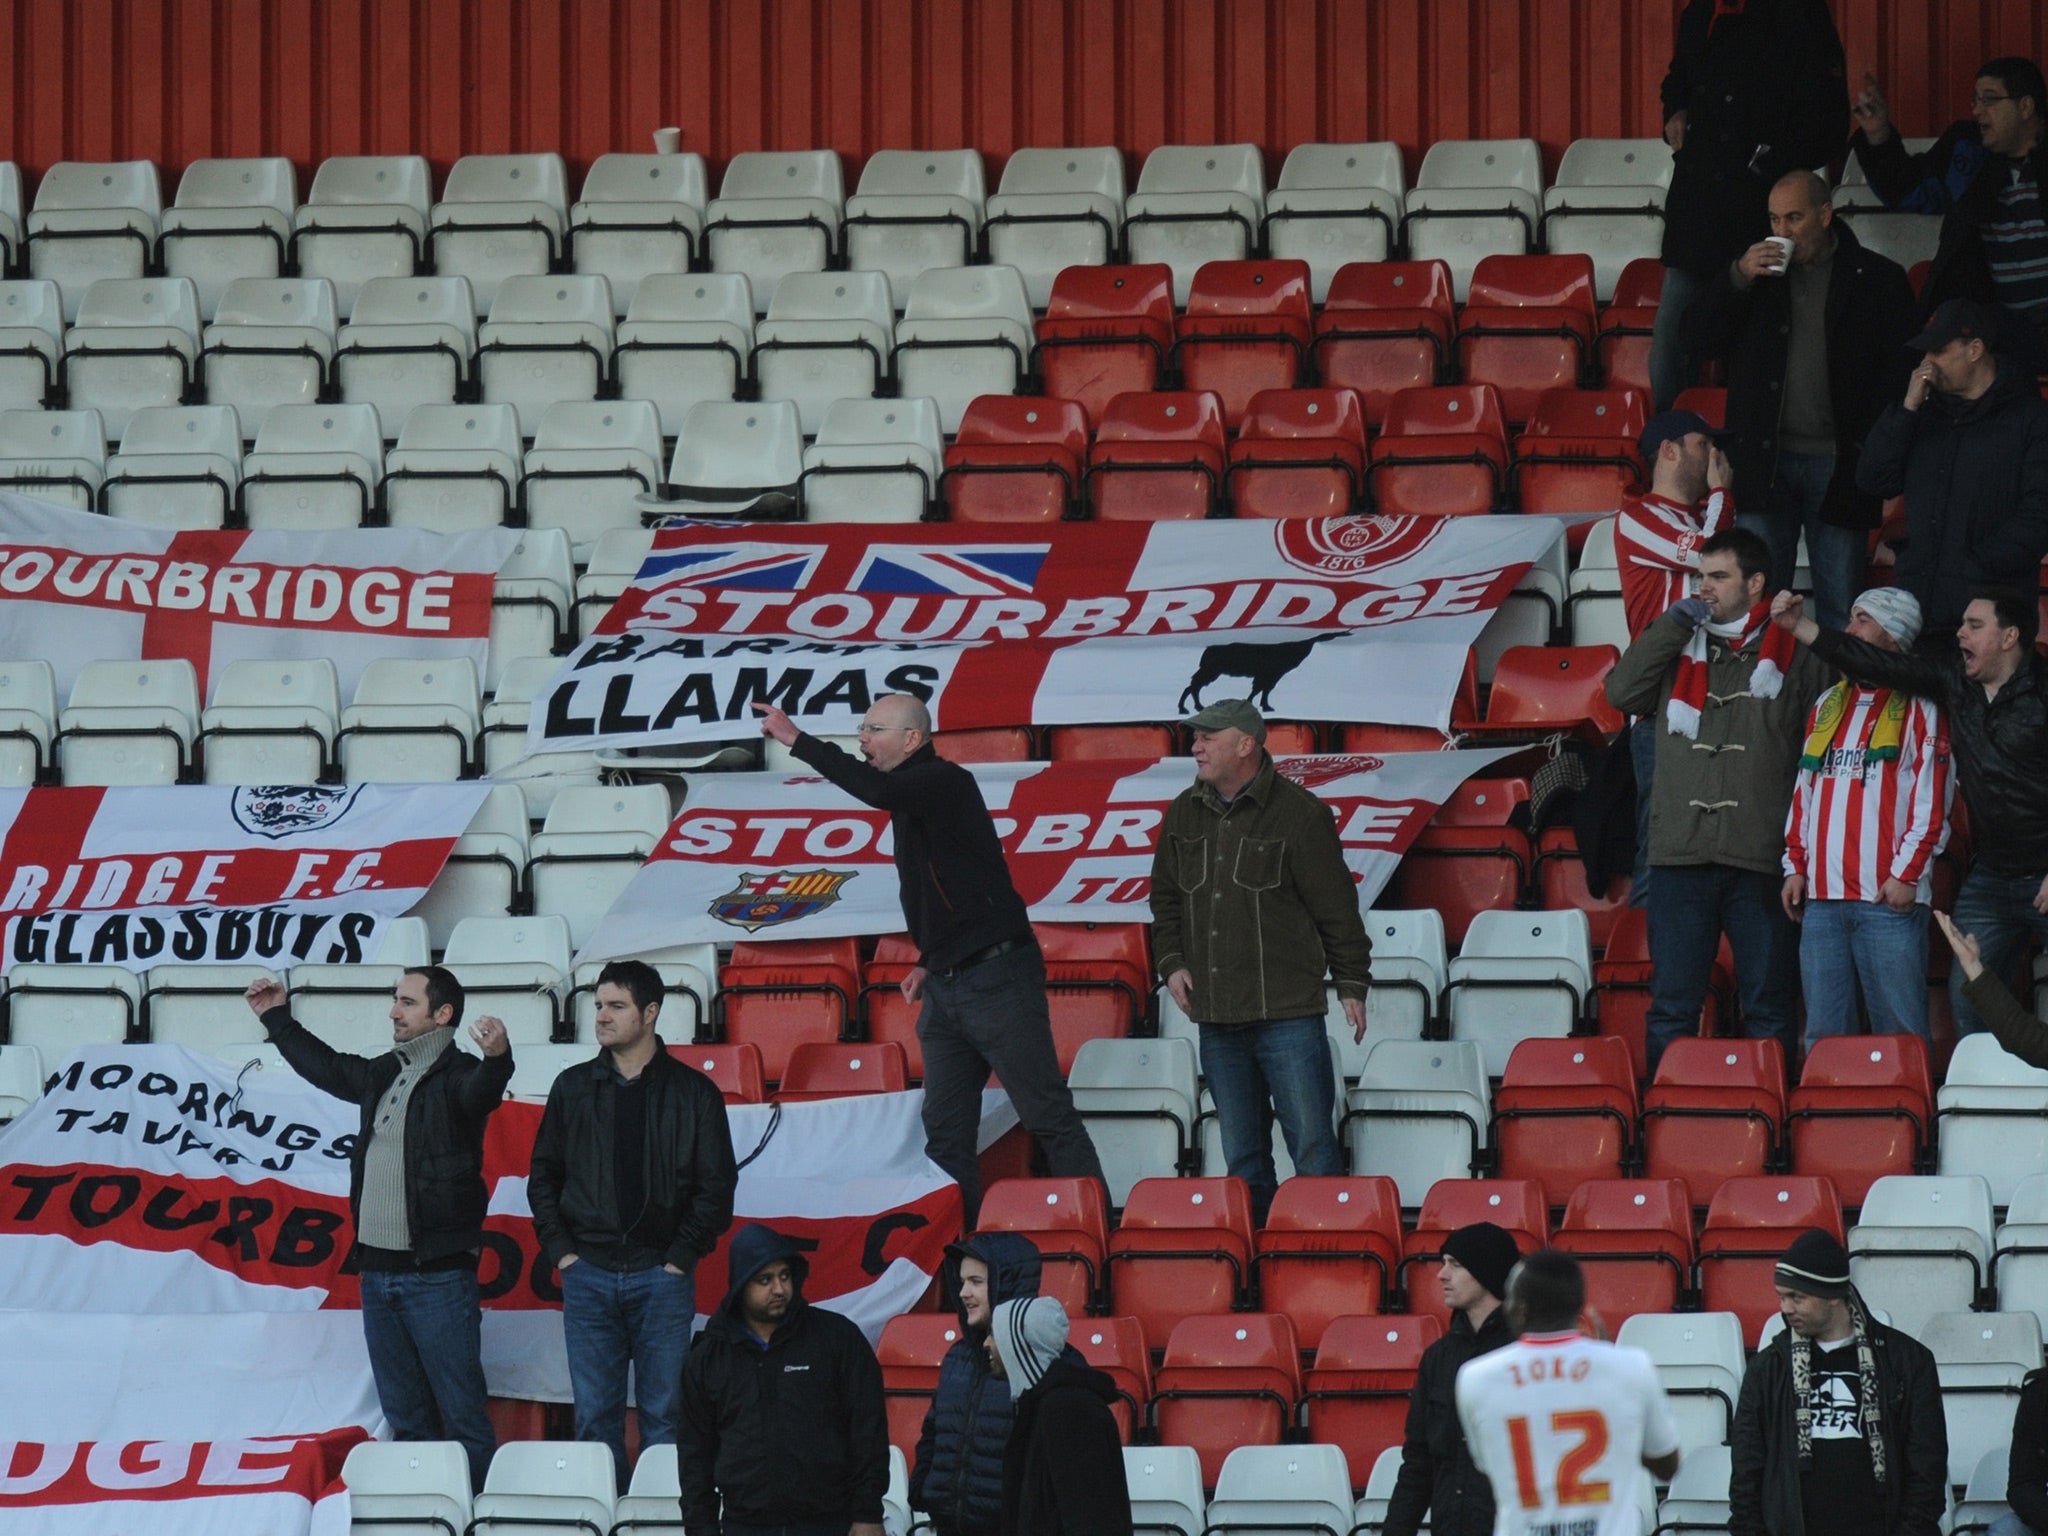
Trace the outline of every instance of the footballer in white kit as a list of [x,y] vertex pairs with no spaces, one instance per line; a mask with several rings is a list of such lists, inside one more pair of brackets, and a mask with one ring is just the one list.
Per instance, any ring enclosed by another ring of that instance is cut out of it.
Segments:
[[1679,1438],[1652,1360],[1640,1350],[1582,1337],[1576,1328],[1585,1290],[1575,1259],[1545,1250],[1525,1258],[1510,1281],[1508,1307],[1523,1331],[1518,1341],[1467,1363],[1457,1374],[1457,1407],[1473,1461],[1489,1478],[1495,1495],[1495,1536],[1640,1536],[1641,1483],[1646,1468],[1667,1480],[1678,1464]]

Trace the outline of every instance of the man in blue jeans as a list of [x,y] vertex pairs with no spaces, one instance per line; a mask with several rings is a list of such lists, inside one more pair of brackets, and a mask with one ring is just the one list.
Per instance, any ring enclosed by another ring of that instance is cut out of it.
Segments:
[[695,1319],[694,1269],[731,1223],[737,1174],[722,1094],[705,1076],[670,1055],[655,1030],[664,990],[659,974],[642,960],[606,964],[595,987],[598,1054],[555,1078],[535,1141],[528,1190],[537,1239],[560,1277],[565,1341],[579,1438],[610,1445],[621,1490],[629,1480],[623,1425],[630,1363],[642,1446],[674,1444],[682,1367]]
[[1196,782],[1174,799],[1162,823],[1152,874],[1155,967],[1177,1005],[1199,1025],[1201,1064],[1215,1102],[1228,1173],[1248,1183],[1255,1222],[1262,1225],[1278,1186],[1270,1135],[1277,1116],[1296,1172],[1327,1177],[1345,1171],[1334,1131],[1335,1079],[1325,1027],[1325,975],[1333,978],[1354,1038],[1363,1039],[1370,974],[1370,944],[1333,815],[1314,795],[1280,774],[1265,749],[1266,725],[1248,700],[1212,704],[1185,722],[1193,733]]

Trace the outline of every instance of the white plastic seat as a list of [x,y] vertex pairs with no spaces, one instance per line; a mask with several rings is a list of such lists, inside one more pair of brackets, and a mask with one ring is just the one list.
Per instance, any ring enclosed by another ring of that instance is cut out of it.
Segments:
[[0,271],[13,271],[19,266],[22,247],[23,204],[21,174],[18,164],[12,161],[0,161]]
[[1716,1443],[1684,1446],[1682,1460],[1657,1511],[1658,1529],[1725,1529],[1729,1520],[1729,1496],[1733,1453],[1728,1446]]
[[517,783],[493,783],[476,815],[458,838],[432,884],[411,912],[426,924],[430,946],[444,948],[457,923],[468,916],[512,916],[521,894],[530,850],[530,825],[526,800]]
[[617,1474],[610,1448],[602,1442],[511,1441],[498,1446],[482,1489],[473,1501],[474,1523],[494,1536],[553,1536],[568,1525],[609,1532],[612,1527]]
[[1101,1159],[1112,1205],[1123,1206],[1133,1185],[1141,1178],[1173,1176],[1183,1170],[1194,1143],[1198,1096],[1195,1050],[1185,1039],[1090,1039],[1081,1044],[1068,1078],[1076,1107]]
[[900,395],[935,399],[945,432],[957,432],[966,406],[979,395],[1015,393],[1026,377],[1035,340],[1032,314],[1021,276],[1013,267],[986,266],[927,271],[914,282],[902,320],[896,326],[893,365]]
[[513,1073],[506,1089],[506,1096],[511,1099],[545,1104],[556,1077],[564,1070],[590,1059],[592,1053],[590,1045],[549,1041],[522,1043],[515,1054]]
[[255,439],[274,405],[311,405],[321,400],[337,345],[338,315],[332,283],[324,279],[238,278],[226,284],[202,336],[202,368],[208,402],[236,407],[247,440]]
[[100,410],[108,434],[117,437],[125,431],[130,416],[137,408],[180,405],[192,392],[198,365],[200,329],[196,292],[190,278],[106,279],[94,283],[80,301],[76,322],[66,334],[64,371],[71,408]]
[[557,648],[566,647],[571,631],[574,576],[569,537],[559,528],[523,528],[512,552],[499,569],[494,580],[492,622],[485,679],[486,691],[495,691],[506,667],[526,657],[552,657]]
[[281,980],[281,973],[259,965],[164,965],[153,968],[144,975],[143,1028],[151,1043],[183,1046],[202,1053],[214,1053],[223,1045],[250,1038],[252,1020],[242,995],[255,979]]
[[1662,247],[1664,198],[1672,175],[1672,152],[1661,138],[1589,139],[1572,141],[1561,159],[1555,181],[1543,196],[1543,248],[1553,254],[1583,253],[1594,261],[1596,294],[1605,302],[1628,261],[1641,257],[1658,258]]
[[1489,254],[1524,254],[1535,248],[1540,232],[1543,187],[1540,152],[1534,139],[1438,140],[1426,153],[1415,182],[1405,200],[1405,234],[1410,260],[1443,259],[1450,267],[1456,299],[1463,303],[1474,267]]
[[1697,1448],[1726,1444],[1746,1368],[1741,1321],[1733,1312],[1680,1313],[1640,1313],[1625,1319],[1615,1341],[1647,1352],[1667,1393],[1684,1456],[1690,1457]]
[[480,313],[488,312],[504,277],[547,274],[562,255],[568,216],[567,169],[559,153],[465,155],[452,165],[439,202],[430,209],[428,239],[430,261],[437,272],[468,277]]
[[841,162],[835,150],[751,151],[734,155],[728,163],[717,198],[707,206],[704,239],[713,271],[744,273],[749,279],[758,314],[766,312],[781,277],[790,273],[823,271],[838,248],[845,196]]
[[333,282],[340,309],[352,313],[360,287],[372,279],[408,277],[424,270],[431,194],[430,171],[424,156],[337,156],[324,161],[316,171],[304,204],[295,211],[293,229],[297,264],[301,277],[327,277]]
[[618,327],[614,371],[620,397],[649,400],[657,406],[664,435],[677,434],[690,407],[702,401],[731,401],[752,374],[755,314],[751,290],[744,274],[687,274],[651,273],[639,282],[625,321]]
[[1978,1536],[2009,1511],[2006,1497],[2009,1484],[2011,1448],[2009,1426],[2007,1436],[1977,1442],[1973,1448],[1981,1449],[1968,1478],[1963,1499],[1954,1509],[1952,1518],[1944,1528],[1955,1536]]
[[495,690],[484,706],[478,742],[480,770],[485,777],[494,778],[526,756],[526,737],[531,703],[561,667],[556,657],[526,656],[512,659],[499,674]]
[[812,522],[919,522],[932,504],[943,464],[944,446],[936,403],[926,398],[842,399],[828,407],[814,444],[803,452],[805,516]]
[[0,1125],[24,1114],[40,1095],[44,1078],[40,1053],[34,1046],[11,1043],[0,1047]]
[[914,1519],[909,1503],[909,1470],[908,1463],[901,1448],[892,1444],[888,1448],[888,1476],[883,1496],[884,1524],[885,1528],[908,1532]]
[[1565,612],[1573,646],[1611,644],[1624,651],[1631,640],[1615,546],[1616,517],[1606,517],[1593,524],[1580,555],[1578,566],[1569,573]]
[[392,438],[409,412],[419,405],[452,403],[462,396],[472,376],[477,345],[476,311],[467,279],[458,276],[377,278],[363,282],[347,323],[340,330],[331,376],[343,401],[376,405],[385,430]]
[[[634,956],[653,966],[662,981],[666,994],[658,1027],[669,1044],[681,1044],[695,1039],[709,1018],[709,1003],[716,989],[718,963],[716,946],[708,943],[671,946]],[[570,1011],[577,1039],[586,1041],[594,1039],[597,981],[605,963],[598,961],[578,965],[573,972]]]
[[[674,1444],[642,1446],[627,1491],[618,1498],[615,1509],[616,1531],[662,1531],[680,1533],[682,1529],[678,1456]],[[675,155],[648,158],[682,158]],[[901,1529],[908,1532],[908,1522]]]
[[1266,211],[1266,178],[1262,152],[1256,144],[1162,145],[1149,153],[1125,208],[1125,234],[1131,263],[1164,262],[1172,268],[1175,304],[1186,304],[1191,276],[1207,261],[1250,259],[1258,251],[1260,227]]
[[1942,1085],[1937,1091],[1938,1171],[1943,1174],[1977,1173],[1989,1182],[1993,1206],[2007,1206],[2022,1179],[2048,1171],[2048,1070],[2030,1067],[2007,1052],[1988,1031],[1965,1036],[1958,1042]]
[[[0,787],[27,788],[37,783],[51,765],[51,745],[55,735],[58,710],[54,669],[47,659],[0,661]],[[5,420],[0,418],[0,436],[4,436]]]
[[102,416],[97,410],[63,411],[12,410],[0,412],[0,488],[87,512],[96,508],[105,473],[106,440]]
[[552,1040],[561,1010],[562,996],[570,968],[571,946],[567,921],[558,915],[510,917],[466,917],[457,922],[444,949],[443,962],[463,984],[467,995],[465,1018],[491,1014],[501,1017],[515,1046]]
[[638,497],[650,495],[662,481],[662,420],[654,403],[640,398],[595,402],[563,401],[548,407],[524,456],[522,490],[528,527],[562,530],[577,555],[587,559],[598,538],[607,530],[639,527]]
[[817,433],[827,408],[839,398],[873,395],[888,374],[894,317],[889,276],[879,271],[791,273],[779,283],[766,316],[755,328],[754,366],[761,399],[793,401],[805,434]]
[[573,943],[586,944],[600,920],[665,834],[673,817],[667,790],[658,784],[564,789],[553,800],[541,831],[534,836],[526,875],[535,913],[560,915],[568,922]]
[[1867,187],[1860,194],[1854,189],[1838,189],[1833,199],[1836,215],[1854,232],[1860,244],[1910,270],[1917,263],[1932,260],[1937,252],[1943,215],[1886,207]]
[[471,743],[480,725],[480,690],[474,661],[465,656],[423,660],[381,657],[365,664],[352,702],[343,712],[335,747],[346,782],[449,782],[462,778],[470,760]]
[[788,401],[766,400],[748,403],[704,402],[692,407],[679,434],[658,511],[733,516],[765,495],[785,498],[792,509],[803,470],[801,433],[796,405]]
[[62,291],[66,323],[76,320],[84,293],[94,282],[108,278],[139,278],[148,270],[158,233],[162,204],[158,170],[151,160],[115,162],[60,161],[44,171],[26,224],[29,277],[55,280]]
[[237,500],[242,470],[242,433],[236,410],[228,405],[148,407],[134,411],[122,436],[121,450],[107,459],[101,502],[106,513],[118,519],[179,531],[223,528]]
[[1979,1175],[1922,1176],[1888,1175],[1873,1181],[1847,1239],[1852,1278],[1870,1305],[1890,1311],[1897,1327],[1918,1338],[1925,1319],[1935,1313],[1966,1310],[1976,1305],[1992,1274],[1993,1216],[1990,1185]]
[[1592,957],[1587,913],[1571,909],[1559,911],[1489,911],[1476,914],[1458,957],[1450,962],[1444,996],[1451,1038],[1479,1040],[1485,1052],[1489,1077],[1501,1077],[1516,1042],[1531,1037],[1563,1038],[1572,1034],[1591,989]]
[[484,400],[511,403],[518,409],[521,435],[531,437],[547,407],[557,400],[595,400],[610,377],[615,326],[609,286],[601,275],[510,276],[500,282],[488,319],[478,332],[478,376]]
[[341,1473],[348,1489],[350,1516],[379,1523],[367,1529],[387,1529],[394,1520],[417,1524],[420,1536],[431,1530],[466,1531],[472,1510],[469,1468],[465,1449],[456,1442],[393,1442],[363,1441],[350,1448]]
[[1277,181],[1266,197],[1265,234],[1273,259],[1301,259],[1309,264],[1313,301],[1322,303],[1336,269],[1352,261],[1384,261],[1393,253],[1401,220],[1406,179],[1399,146],[1389,142],[1296,145],[1288,154]]
[[1351,1171],[1393,1176],[1403,1207],[1419,1208],[1430,1186],[1441,1178],[1468,1176],[1487,1143],[1490,1114],[1490,1093],[1483,1050],[1476,1041],[1379,1040],[1372,1043],[1357,1085],[1348,1092],[1344,1127]]
[[64,316],[60,291],[55,283],[47,280],[0,280],[0,406],[15,408],[40,408],[53,397],[63,357]]
[[75,1050],[86,1045],[121,1044],[139,1036],[141,1011],[141,984],[139,975],[121,966],[49,961],[14,964],[6,978],[10,1045],[33,1047],[51,1072],[61,1068]]
[[174,204],[162,212],[159,248],[164,274],[192,278],[197,289],[202,317],[212,321],[229,285],[242,279],[275,279],[283,272],[298,195],[295,168],[287,157],[203,160],[192,161],[181,176]]
[[575,272],[607,277],[618,316],[627,314],[642,280],[652,274],[688,274],[701,238],[708,184],[704,158],[696,153],[658,154],[607,153],[593,161],[583,183],[579,199],[568,211]]
[[384,442],[377,408],[368,404],[299,404],[273,406],[257,434],[255,449],[243,460],[243,515],[250,528],[349,529],[368,523],[377,504],[384,473]]
[[1994,1239],[1995,1282],[2001,1307],[2008,1310],[2024,1308],[2032,1311],[2048,1332],[2048,1174],[2035,1174],[2021,1181],[2015,1189]]
[[575,595],[578,639],[588,637],[613,603],[633,581],[651,549],[654,535],[649,529],[609,529],[596,542],[585,565],[577,578]]
[[1446,940],[1441,914],[1433,909],[1373,909],[1364,915],[1373,950],[1368,1005],[1369,1033],[1366,1042],[1355,1042],[1348,1027],[1343,1029],[1338,1043],[1344,1051],[1345,1077],[1356,1080],[1371,1042],[1383,1039],[1420,1039],[1436,1015],[1448,974]]
[[198,728],[200,690],[192,662],[181,658],[134,661],[100,660],[83,662],[58,722],[57,760],[66,785],[168,785],[185,776]]
[[1239,1445],[1227,1454],[1206,1514],[1210,1529],[1221,1531],[1269,1532],[1281,1528],[1305,1533],[1332,1532],[1340,1536],[1351,1528],[1353,1508],[1350,1472],[1343,1448],[1334,1444]]
[[340,712],[337,670],[331,658],[243,658],[226,662],[213,684],[212,702],[200,715],[205,783],[219,785],[312,784],[326,776]]
[[969,265],[978,249],[986,199],[986,184],[980,152],[971,148],[952,150],[878,150],[869,156],[855,194],[845,205],[843,228],[845,265],[853,270],[886,272],[894,293],[907,293],[914,279],[926,269]]
[[389,525],[446,533],[498,527],[512,520],[522,474],[521,425],[516,407],[508,403],[420,405],[408,412],[395,445],[385,456],[384,494]]
[[1384,1525],[1404,1458],[1402,1445],[1396,1444],[1384,1448],[1375,1458],[1366,1480],[1362,1494],[1354,1506],[1355,1530],[1361,1529],[1376,1532]]
[[1936,1312],[1925,1318],[1916,1336],[1933,1355],[1936,1365],[1949,1441],[1949,1481],[1960,1486],[1971,1478],[1983,1447],[2010,1437],[2023,1377],[2043,1365],[2040,1322],[2032,1312]]
[[988,199],[984,226],[990,261],[1018,268],[1033,307],[1042,310],[1049,304],[1052,284],[1059,271],[1070,265],[1102,265],[1113,259],[1122,239],[1126,185],[1122,151],[1113,146],[1063,148],[1022,148],[1009,155],[996,194]]
[[1201,1536],[1207,1524],[1203,1482],[1199,1454],[1193,1446],[1179,1445],[1123,1446],[1122,1455],[1134,1529],[1171,1536]]

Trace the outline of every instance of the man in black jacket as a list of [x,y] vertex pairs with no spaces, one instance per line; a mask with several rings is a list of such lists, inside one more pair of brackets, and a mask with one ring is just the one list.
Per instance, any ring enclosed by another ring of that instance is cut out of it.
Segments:
[[1924,1344],[1871,1318],[1850,1281],[1848,1255],[1837,1238],[1812,1229],[1793,1241],[1774,1270],[1785,1330],[1758,1353],[1744,1378],[1731,1435],[1730,1536],[1940,1536],[1947,1481],[1947,1437],[1935,1362]]
[[986,1346],[991,1370],[1010,1385],[1017,1415],[1004,1461],[1001,1536],[1131,1536],[1133,1524],[1120,1438],[1110,1406],[1118,1389],[1107,1375],[1073,1359],[1066,1347],[1070,1320],[1057,1298],[1035,1297],[1004,1302],[994,1309]]
[[1509,1276],[1520,1256],[1512,1235],[1496,1224],[1481,1222],[1457,1229],[1443,1242],[1439,1282],[1451,1315],[1449,1331],[1423,1352],[1407,1418],[1402,1463],[1383,1526],[1383,1536],[1417,1536],[1426,1515],[1433,1536],[1491,1536],[1495,1512],[1491,1482],[1473,1463],[1458,1414],[1455,1388],[1458,1371],[1465,1363],[1513,1341],[1515,1335],[1503,1305]]
[[1826,182],[1804,169],[1782,176],[1769,195],[1770,234],[1793,242],[1788,263],[1770,240],[1758,240],[1713,278],[1688,315],[1687,330],[1694,352],[1726,362],[1728,446],[1741,525],[1751,527],[1771,544],[1773,587],[1792,587],[1799,537],[1805,533],[1821,623],[1846,628],[1852,596],[1863,586],[1867,532],[1881,523],[1882,500],[1856,488],[1857,466],[1869,428],[1905,388],[1912,361],[1904,345],[1915,329],[1915,303],[1906,274],[1898,264],[1862,246],[1846,224],[1834,220]]
[[597,1056],[562,1072],[552,1085],[533,1149],[528,1194],[541,1249],[558,1271],[563,1299],[563,1327],[579,1438],[611,1445],[622,1491],[629,1477],[624,1436],[628,1365],[632,1367],[642,1446],[673,1444],[681,1371],[695,1319],[694,1269],[730,1225],[737,1174],[722,1094],[705,1076],[669,1055],[655,1028],[664,994],[659,974],[646,962],[626,959],[605,965],[596,984]]
[[936,755],[926,704],[910,695],[886,695],[873,702],[859,728],[862,760],[797,729],[780,708],[757,702],[763,732],[856,799],[890,814],[901,906],[921,963],[901,983],[906,1002],[923,1002],[917,1026],[925,1068],[923,1114],[928,1154],[959,1186],[963,1200],[962,1231],[974,1230],[980,1201],[977,1153],[981,1093],[993,1068],[1025,1127],[1043,1143],[1052,1176],[1103,1178],[1100,1162],[1060,1071],[1051,1035],[1044,962],[1025,907],[1012,882],[995,826],[972,773]]
[[688,1536],[883,1536],[883,1498],[888,1484],[888,1440],[880,1367],[864,1335],[850,1319],[806,1302],[801,1291],[808,1267],[799,1242],[757,1222],[736,1231],[727,1250],[731,1290],[692,1347],[684,1368],[677,1440],[681,1513]]
[[481,1060],[454,1047],[465,997],[458,981],[440,966],[405,970],[392,993],[393,1051],[371,1058],[338,1052],[290,1017],[284,985],[266,978],[250,983],[244,997],[291,1068],[316,1088],[360,1106],[360,1127],[352,1150],[350,1199],[366,1346],[381,1406],[396,1440],[457,1440],[467,1453],[473,1488],[481,1489],[496,1440],[487,1414],[477,1270],[488,1197],[482,1172],[485,1125],[511,1078],[513,1061],[505,1028],[498,1018],[482,1015],[469,1029]]
[[2015,1414],[2008,1468],[2007,1513],[1992,1522],[1988,1536],[2048,1536],[2048,1371],[2036,1370],[2024,1377]]

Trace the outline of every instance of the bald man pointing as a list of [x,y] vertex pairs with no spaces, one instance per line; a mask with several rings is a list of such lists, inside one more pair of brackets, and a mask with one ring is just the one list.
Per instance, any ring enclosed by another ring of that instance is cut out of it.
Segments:
[[929,1156],[959,1184],[963,1201],[963,1231],[975,1229],[980,1198],[977,1157],[981,1091],[993,1069],[1027,1129],[1041,1141],[1053,1176],[1102,1178],[1101,1166],[1058,1066],[1051,1035],[1044,963],[1023,902],[1012,882],[991,815],[970,772],[938,756],[931,742],[931,715],[921,699],[897,693],[876,698],[859,726],[860,758],[796,728],[782,709],[756,702],[763,732],[853,797],[890,814],[903,915],[921,961],[901,985],[906,1001],[923,1003],[917,1025],[925,1067],[923,1120]]

